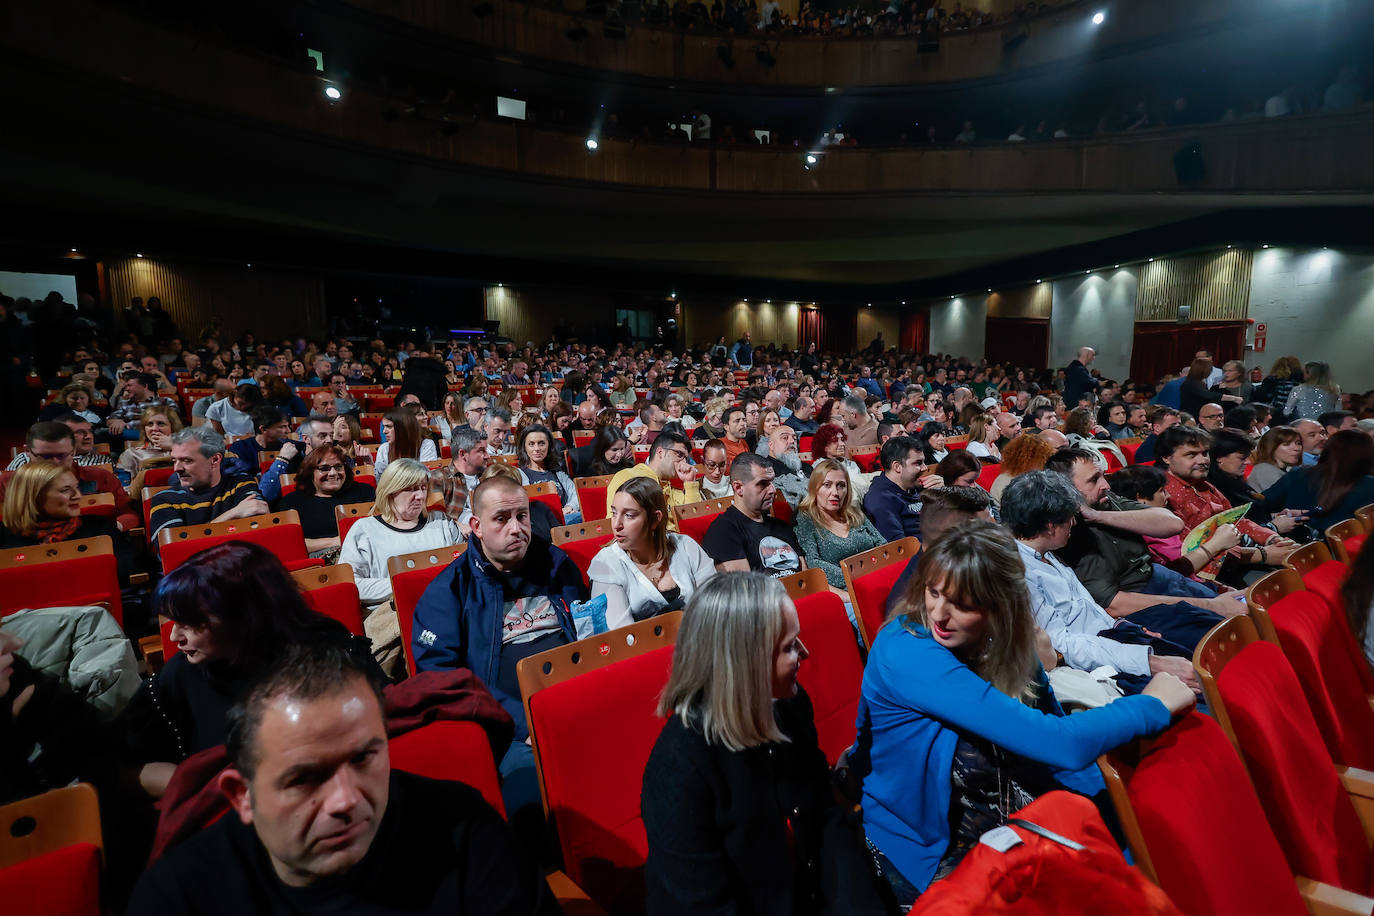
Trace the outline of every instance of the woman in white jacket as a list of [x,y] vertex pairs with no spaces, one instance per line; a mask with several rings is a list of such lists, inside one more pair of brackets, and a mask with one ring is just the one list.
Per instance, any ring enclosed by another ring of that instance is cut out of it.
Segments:
[[680,609],[703,583],[716,574],[714,563],[697,542],[688,537],[668,531],[668,509],[660,484],[648,478],[640,477],[632,479],[620,487],[612,501],[610,517],[615,539],[596,555],[588,569],[593,598],[604,594],[607,599],[606,625],[612,629],[664,613]]

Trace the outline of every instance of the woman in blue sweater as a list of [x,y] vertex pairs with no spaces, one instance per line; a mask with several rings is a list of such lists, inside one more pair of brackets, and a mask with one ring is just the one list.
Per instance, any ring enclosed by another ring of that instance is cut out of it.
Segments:
[[1172,675],[1158,674],[1142,693],[1067,718],[1053,697],[1036,650],[1036,631],[1020,557],[1010,534],[992,523],[974,520],[954,527],[924,552],[901,612],[879,631],[865,668],[858,719],[858,744],[851,764],[863,783],[863,815],[866,837],[877,866],[903,906],[909,906],[931,882],[949,873],[984,832],[1005,823],[1016,810],[1050,790],[1067,788],[1092,797],[1105,788],[1093,764],[1098,755],[1140,735],[1158,732],[1194,703],[1193,693]]

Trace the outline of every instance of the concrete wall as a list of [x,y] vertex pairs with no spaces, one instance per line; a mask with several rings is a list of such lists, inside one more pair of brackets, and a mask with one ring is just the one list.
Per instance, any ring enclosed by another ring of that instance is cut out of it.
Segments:
[[935,303],[930,310],[930,351],[968,357],[973,360],[981,359],[985,351],[987,307],[986,298],[980,295],[976,297],[961,297]]
[[1119,269],[1071,277],[1053,282],[1053,306],[1051,317],[1050,366],[1058,368],[1069,364],[1081,346],[1093,346],[1099,354],[1094,365],[1106,377],[1121,381],[1128,377],[1131,357],[1138,273],[1137,268],[1124,266]]
[[1274,248],[1257,251],[1253,265],[1249,317],[1268,326],[1267,348],[1263,353],[1247,352],[1246,365],[1258,365],[1266,372],[1279,356],[1292,355],[1304,361],[1319,360],[1331,363],[1334,378],[1345,390],[1362,392],[1374,387],[1374,256],[1316,249]]

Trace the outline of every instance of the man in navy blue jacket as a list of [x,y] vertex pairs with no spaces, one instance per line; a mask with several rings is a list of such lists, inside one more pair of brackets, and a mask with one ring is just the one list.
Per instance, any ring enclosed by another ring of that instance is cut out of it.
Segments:
[[1091,374],[1088,367],[1096,357],[1096,351],[1091,347],[1083,347],[1078,350],[1077,358],[1068,364],[1065,370],[1065,385],[1063,395],[1066,406],[1070,410],[1077,408],[1081,397],[1085,394],[1090,394],[1097,391],[1099,383]]
[[500,764],[506,807],[511,813],[541,803],[516,672],[519,660],[576,639],[570,604],[588,598],[587,588],[578,569],[563,551],[531,533],[529,497],[517,482],[501,476],[483,481],[472,494],[471,538],[466,551],[430,584],[415,608],[411,647],[418,671],[470,668],[515,720],[515,738]]
[[880,454],[882,473],[874,479],[863,501],[863,510],[886,540],[893,541],[909,536],[920,537],[920,521],[921,501],[919,486],[942,486],[943,482],[935,475],[924,476],[926,469],[923,450],[916,440],[908,436],[895,436],[883,444]]

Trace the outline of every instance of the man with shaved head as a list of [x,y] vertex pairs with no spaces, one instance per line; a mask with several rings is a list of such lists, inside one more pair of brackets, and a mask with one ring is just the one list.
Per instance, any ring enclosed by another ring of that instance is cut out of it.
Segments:
[[539,814],[540,796],[516,672],[519,660],[576,639],[572,602],[587,600],[588,592],[580,572],[564,552],[531,531],[529,498],[520,483],[499,475],[482,481],[472,493],[469,546],[428,587],[415,608],[412,632],[412,655],[419,671],[467,668],[478,676],[515,721],[515,738],[500,763],[505,801],[513,821],[523,812]]

